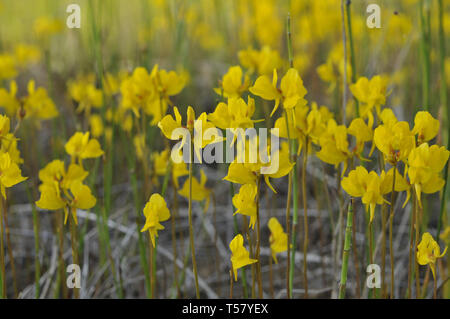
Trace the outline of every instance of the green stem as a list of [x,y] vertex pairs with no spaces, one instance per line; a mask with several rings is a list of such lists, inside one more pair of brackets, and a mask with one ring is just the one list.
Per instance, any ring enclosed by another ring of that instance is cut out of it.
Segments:
[[[351,1],[347,1],[346,4],[347,27],[348,37],[350,49],[350,53],[351,73],[351,77],[352,83],[356,83],[356,70],[355,53],[354,46],[352,29],[351,16]],[[354,96],[354,101],[356,109],[356,117],[360,116],[359,106],[359,102]],[[345,73],[348,70],[344,70]]]
[[195,254],[194,236],[192,218],[192,190],[193,168],[193,153],[194,151],[193,144],[191,141],[190,150],[189,175],[189,200],[188,209],[189,229],[190,245],[191,249],[192,259],[192,266],[195,279],[196,299],[200,299],[199,287],[198,280],[197,266]]
[[[444,26],[443,28],[444,19],[443,12],[444,14],[443,0],[438,0],[439,12],[439,42],[440,64],[440,76],[441,84],[440,88],[441,104],[444,114],[446,114],[447,134],[447,149],[450,149],[450,111],[447,105],[447,87],[445,69],[445,58],[446,54],[445,39]],[[444,171],[444,178],[445,182],[442,194],[438,224],[436,237],[439,242],[440,234],[442,228],[445,210],[447,196],[446,195],[448,179],[448,173],[449,167],[447,161]]]
[[[395,279],[394,275],[395,267],[394,259],[393,240],[393,231],[394,211],[394,207],[396,198],[395,195],[395,189],[396,175],[397,167],[395,164],[394,168],[393,177],[393,181],[391,197],[391,205],[390,209],[389,226],[389,242],[390,258],[391,276],[391,280],[390,299],[394,299],[394,295]],[[383,228],[383,232],[385,231]]]
[[308,242],[309,238],[308,229],[308,224],[307,201],[306,177],[307,170],[308,148],[309,139],[306,135],[305,142],[305,147],[303,155],[302,179],[303,207],[304,205],[304,231],[303,254],[303,265],[304,287],[304,298],[308,298],[308,287],[307,266],[307,260]]
[[352,240],[353,216],[353,199],[351,199],[348,209],[347,218],[347,222],[344,245],[342,261],[341,275],[339,291],[339,299],[344,299],[346,290],[347,279],[348,267],[349,255],[351,250]]
[[[77,232],[76,225],[73,216],[73,214],[77,212],[75,212],[76,208],[71,208],[70,217],[69,215],[70,231],[71,239],[72,257],[72,261],[74,265],[80,266],[79,259],[78,251]],[[74,298],[79,300],[80,296],[79,288],[74,287]]]
[[6,280],[5,275],[4,242],[3,225],[4,203],[3,198],[1,198],[0,201],[1,206],[0,213],[0,285],[1,283],[0,290],[0,297],[1,299],[5,299],[7,298],[6,293],[6,287],[5,282]]

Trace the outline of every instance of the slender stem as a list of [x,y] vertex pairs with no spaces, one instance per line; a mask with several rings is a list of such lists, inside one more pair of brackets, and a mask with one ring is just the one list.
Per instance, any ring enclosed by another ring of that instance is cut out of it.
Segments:
[[[289,124],[288,113],[285,108],[285,117],[287,132],[289,143],[289,150],[291,161],[296,163],[289,174],[289,181],[290,185],[288,187],[290,188],[292,183],[293,208],[293,212],[291,230],[291,236],[287,235],[290,237],[292,246],[287,253],[290,253],[290,260],[288,259],[290,263],[289,268],[288,266],[289,271],[288,275],[289,277],[288,298],[292,298],[293,283],[295,264],[296,242],[296,230],[298,222],[298,189],[296,157],[296,140],[291,139],[290,128]],[[291,30],[290,15],[288,15],[287,20],[287,37],[288,51],[289,63],[290,67],[293,67],[293,55],[291,34]],[[287,208],[287,215],[289,215],[289,209]],[[287,207],[288,207],[289,203],[289,199],[288,197]],[[287,229],[288,234],[290,229]]]
[[[447,149],[450,149],[450,111],[447,105],[447,87],[445,69],[445,59],[446,55],[445,36],[443,24],[444,18],[444,13],[443,0],[438,0],[439,12],[439,42],[440,64],[440,88],[441,106],[443,111],[446,115],[447,133]],[[447,161],[444,171],[444,178],[445,182],[442,194],[439,219],[438,224],[436,237],[438,241],[439,240],[443,222],[446,203],[446,196],[448,177],[448,173],[449,167]]]
[[413,191],[412,197],[413,196],[412,200],[413,204],[412,211],[411,209],[410,230],[410,242],[409,253],[408,274],[408,283],[407,294],[407,298],[410,299],[412,298],[412,286],[413,260],[415,257],[413,253],[414,245],[414,240],[415,218],[416,204],[415,195]]
[[434,278],[433,283],[434,281],[433,290],[433,299],[437,299],[437,278]]
[[5,266],[4,245],[4,235],[3,233],[4,229],[3,222],[4,206],[4,202],[2,197],[0,200],[1,207],[0,212],[0,284],[1,282],[0,291],[0,298],[5,299],[7,298],[6,293],[6,287],[5,280],[6,282],[5,271]]
[[[349,45],[350,49],[350,53],[351,73],[351,79],[352,83],[356,83],[356,70],[355,53],[354,46],[352,29],[351,16],[351,1],[347,0],[346,3],[347,28]],[[359,105],[359,101],[354,97],[354,101],[356,109],[356,117],[359,117],[360,115]],[[343,72],[347,72],[347,68],[345,68]]]
[[[414,253],[415,255],[417,251],[417,247],[419,240],[419,229],[420,225],[419,218],[419,213],[420,205],[417,204],[420,203],[420,198],[416,197],[415,216],[415,236],[414,249]],[[416,289],[416,298],[419,299],[420,297],[420,283],[419,270],[418,263],[416,260],[415,265],[415,269]]]
[[[77,237],[77,231],[75,222],[73,216],[74,210],[76,210],[76,208],[71,208],[70,217],[69,215],[70,231],[71,238],[72,256],[72,263],[79,266],[78,246]],[[74,288],[74,298],[79,300],[80,296],[79,288],[75,287]]]
[[[370,264],[372,264],[374,263],[373,256],[373,238],[373,221],[369,221],[369,260]],[[371,298],[374,298],[375,296],[375,288],[371,288],[371,295],[370,293]]]
[[5,235],[7,247],[7,251],[11,268],[11,272],[13,281],[13,286],[14,296],[16,299],[18,295],[17,284],[17,280],[15,264],[12,248],[12,244],[10,234],[10,230],[8,220],[8,214],[7,203],[5,199],[1,199],[3,200],[4,215],[3,213]]
[[342,261],[341,275],[339,291],[339,299],[344,299],[345,297],[347,279],[348,265],[349,255],[351,250],[352,242],[353,217],[353,199],[351,199],[348,209],[347,218],[347,222],[344,245]]
[[381,253],[382,257],[381,264],[381,294],[382,298],[385,298],[386,284],[385,280],[386,274],[386,245],[387,247],[386,232],[387,219],[386,212],[386,205],[385,202],[382,206],[382,229],[381,227],[382,233],[382,238]]
[[307,264],[308,242],[309,238],[308,229],[308,223],[307,200],[306,178],[307,168],[308,150],[308,146],[309,140],[307,135],[305,141],[305,147],[303,155],[302,179],[303,206],[304,208],[304,230],[303,253],[303,265],[304,287],[304,298],[308,298],[308,289]]
[[430,32],[429,28],[430,10],[430,3],[426,0],[421,0],[419,4],[420,14],[420,20],[421,34],[420,45],[422,61],[422,101],[423,106],[425,111],[429,111],[431,107],[430,102],[430,50]]
[[260,251],[261,247],[261,240],[260,219],[259,204],[261,179],[259,176],[258,181],[256,200],[256,212],[257,234],[256,255],[256,259],[258,260],[257,265],[258,288],[258,296],[261,300],[263,297],[262,276],[261,271]]
[[189,228],[190,244],[191,248],[192,260],[192,265],[195,279],[196,299],[200,299],[198,280],[197,266],[195,254],[194,236],[192,220],[192,190],[193,168],[193,144],[191,141],[190,150],[189,175],[189,199],[188,210]]
[[[394,213],[395,199],[396,201],[395,193],[395,189],[396,175],[397,167],[395,164],[394,168],[393,177],[393,181],[391,197],[391,205],[390,209],[389,226],[389,242],[390,258],[391,276],[390,295],[390,299],[394,299],[394,295],[395,279],[394,275],[395,269],[394,257],[393,242],[393,229]],[[384,233],[384,228],[383,231]]]
[[[290,207],[292,192],[292,175],[293,174],[289,173],[288,182],[288,190],[286,208],[286,222],[287,238],[287,242],[290,243],[291,241],[291,233],[290,228],[291,230],[290,221]],[[290,277],[290,272],[291,274],[290,267],[291,246],[289,243],[287,246],[287,260],[286,265],[287,263],[286,278],[286,284],[287,298],[291,300],[292,294],[292,290],[289,288],[291,287],[290,282],[291,282]]]

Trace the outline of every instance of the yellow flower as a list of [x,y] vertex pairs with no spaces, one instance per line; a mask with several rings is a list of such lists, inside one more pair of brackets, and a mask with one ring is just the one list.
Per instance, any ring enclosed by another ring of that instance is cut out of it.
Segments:
[[421,111],[416,114],[414,122],[413,134],[417,134],[418,135],[417,139],[419,144],[430,141],[432,139],[437,136],[438,132],[439,132],[440,124],[439,120],[433,118],[429,112]]
[[10,127],[10,118],[2,114],[0,114],[0,139],[1,139],[5,138],[8,133],[9,135]]
[[442,232],[440,236],[441,240],[442,240],[447,243],[449,243],[450,241],[450,226],[447,226],[443,232]]
[[175,71],[168,71],[161,69],[159,72],[158,65],[155,65],[150,75],[155,89],[155,95],[148,100],[146,104],[144,104],[144,110],[147,114],[152,116],[151,125],[156,125],[163,117],[166,113],[168,105],[173,105],[169,97],[179,94],[185,86],[188,80],[188,75],[185,71],[178,75]]
[[403,121],[397,122],[386,120],[387,124],[379,125],[374,132],[374,142],[376,146],[383,154],[386,161],[395,166],[400,161],[406,161],[407,158],[411,150],[415,148],[415,140],[414,136],[410,130],[408,123]]
[[24,100],[23,106],[25,111],[25,117],[31,117],[44,120],[53,118],[59,115],[59,112],[51,98],[49,97],[46,89],[41,87],[36,89],[34,80],[30,80],[27,87],[28,91],[28,96]]
[[230,243],[229,247],[232,253],[231,260],[235,281],[237,281],[237,270],[247,265],[252,264],[257,262],[257,260],[249,258],[249,253],[243,245],[244,240],[242,235],[238,233]]
[[[199,150],[209,144],[222,141],[223,139],[219,138],[219,131],[212,123],[208,121],[206,112],[201,113],[197,120],[195,117],[195,111],[190,105],[187,110],[186,122],[186,126],[182,126],[182,118],[177,107],[174,107],[174,117],[167,115],[158,123],[158,126],[166,137],[171,140],[177,140],[182,139],[180,146],[180,150],[187,141],[188,136],[180,131],[180,134],[176,134],[175,130],[182,128],[187,128],[192,136],[191,137],[191,143],[193,143],[195,153],[201,162],[201,158]],[[215,130],[215,132],[210,138],[206,139],[204,134],[210,130]]]
[[363,204],[370,208],[370,221],[372,221],[374,216],[375,208],[378,203],[380,205],[387,201],[382,196],[392,190],[392,181],[389,189],[388,183],[382,183],[382,178],[374,171],[368,172],[363,166],[359,166],[354,170],[350,171],[349,175],[343,178],[341,184],[343,189],[352,197],[361,197]]
[[253,98],[249,97],[248,100],[248,105],[244,100],[240,98],[229,98],[227,104],[220,102],[213,113],[208,114],[208,120],[212,122],[215,126],[221,129],[242,128],[244,129],[253,127],[256,121],[251,119],[255,111],[255,103]]
[[17,115],[17,113],[20,107],[20,104],[16,96],[18,89],[17,85],[15,81],[11,81],[9,87],[10,85],[10,89],[9,93],[5,88],[0,88],[0,107],[3,107],[9,116],[13,116]]
[[[201,201],[206,200],[204,210],[206,212],[209,206],[210,197],[211,193],[211,189],[210,189],[205,186],[207,178],[203,170],[201,170],[200,173],[201,174],[200,183],[196,177],[192,177],[192,200],[197,201]],[[189,179],[187,179],[182,188],[178,192],[180,195],[188,199],[189,197]]]
[[6,153],[0,152],[0,187],[3,198],[7,199],[6,198],[6,189],[15,185],[27,179],[21,175],[21,171],[17,164],[13,162],[9,154],[10,153]]
[[135,149],[136,155],[139,160],[143,161],[146,149],[145,140],[145,135],[143,134],[138,134],[133,137],[133,142]]
[[17,138],[11,133],[10,133],[5,136],[2,137],[0,152],[5,152],[9,153],[10,156],[12,161],[17,164],[21,164],[23,163],[23,159],[21,157],[20,151],[18,148],[18,138]]
[[345,172],[347,164],[346,160],[351,157],[351,155],[348,149],[349,145],[347,137],[347,129],[345,125],[338,125],[334,119],[330,119],[327,124],[326,130],[324,131],[319,140],[319,144],[321,149],[316,155],[319,159],[326,163],[337,166],[340,163],[345,161],[345,166],[343,172]]
[[[189,174],[186,163],[182,161],[177,163],[172,161],[170,154],[170,150],[166,149],[160,153],[153,153],[153,165],[155,174],[159,176],[163,176],[166,174],[168,167],[168,162],[171,161],[171,165],[172,181],[176,189],[180,188],[179,187],[178,178]],[[180,151],[180,156],[182,154]]]
[[246,184],[240,187],[239,193],[234,195],[232,199],[233,204],[237,209],[234,215],[238,213],[250,217],[250,221],[249,226],[253,229],[256,221],[256,215],[257,209],[255,200],[257,195],[257,186],[254,184]]
[[78,103],[78,106],[76,110],[77,113],[86,112],[86,116],[90,116],[92,107],[99,108],[103,105],[103,94],[101,90],[96,88],[94,83],[96,79],[92,76],[87,75],[89,76],[81,77],[76,81],[68,82],[68,88],[69,94],[72,99]]
[[16,77],[17,75],[16,62],[13,56],[8,54],[0,54],[0,81],[7,79],[11,79]]
[[277,86],[278,78],[276,69],[274,68],[272,82],[269,77],[265,75],[258,77],[254,85],[249,89],[251,93],[260,97],[266,100],[275,100],[275,106],[270,116],[274,114],[278,107],[280,102],[282,102],[285,109],[291,109],[297,106],[304,106],[308,102],[303,98],[307,93],[302,80],[296,69],[290,68],[281,80],[280,86],[278,89]]
[[270,242],[270,246],[273,260],[278,263],[276,255],[287,250],[288,246],[288,238],[287,233],[285,233],[282,226],[276,218],[274,217],[269,219],[268,226],[271,233],[269,238]]
[[89,175],[81,166],[71,163],[66,172],[64,162],[60,160],[55,160],[39,171],[39,178],[42,183],[39,187],[41,193],[40,198],[35,204],[42,209],[51,210],[56,210],[63,209],[65,213],[65,224],[67,221],[68,215],[70,210],[76,224],[77,222],[76,209],[89,209],[95,206],[96,202],[96,198],[92,194],[90,188],[86,185],[82,184],[83,180]]
[[[298,143],[298,149],[297,151],[298,155],[305,146],[306,137],[308,137],[308,141],[309,145],[313,141],[317,142],[322,134],[327,129],[322,115],[327,116],[323,106],[319,109],[316,103],[313,103],[311,110],[306,106],[300,106],[296,107],[291,111],[287,112],[289,125],[289,137],[286,127],[286,114],[275,121],[275,128],[278,128],[280,133],[280,137],[286,138],[297,139]],[[311,149],[308,144],[308,149],[311,150]]]
[[94,114],[89,117],[90,130],[93,137],[98,138],[102,136],[104,131],[103,121],[102,120],[101,116]]
[[24,67],[30,63],[38,62],[41,56],[41,53],[38,47],[30,45],[22,44],[18,44],[14,49],[15,60],[19,66]]
[[437,242],[435,241],[430,233],[427,232],[422,235],[421,241],[417,247],[417,262],[421,265],[429,265],[432,271],[434,279],[436,280],[436,272],[435,267],[436,259],[441,258],[444,256],[447,250],[447,246],[442,254],[440,252],[440,248]]
[[443,188],[445,182],[439,175],[443,169],[449,157],[450,152],[444,147],[440,147],[436,145],[430,146],[426,143],[422,143],[421,145],[411,151],[408,157],[408,166],[407,171],[411,184],[414,185],[418,200],[421,206],[421,193],[423,192],[429,194],[434,193]]
[[283,62],[277,50],[273,50],[268,46],[264,46],[260,51],[250,48],[246,50],[241,50],[238,54],[240,62],[243,67],[247,68],[250,73],[252,73],[256,71],[258,75],[270,75],[274,69],[277,69],[281,67]]
[[353,120],[348,128],[348,134],[355,136],[356,140],[356,144],[353,152],[356,156],[361,157],[361,153],[363,152],[365,143],[373,140],[374,133],[372,129],[372,124],[370,120],[368,124],[361,118],[357,118]]
[[360,77],[355,84],[350,85],[350,89],[352,93],[359,102],[362,103],[361,112],[360,112],[362,117],[367,117],[374,107],[376,108],[377,114],[380,114],[380,107],[386,103],[387,79],[378,75],[371,78],[370,80],[365,77]]
[[37,19],[36,19],[33,26],[33,30],[37,37],[44,39],[45,39],[49,37],[62,31],[63,29],[63,24],[60,20],[48,18],[49,17],[41,17]]
[[[252,184],[256,185],[259,176],[263,175],[266,183],[273,192],[277,193],[270,182],[270,178],[280,178],[287,175],[292,169],[295,164],[290,162],[289,155],[288,143],[281,143],[281,149],[277,150],[274,150],[273,154],[269,157],[268,163],[262,163],[258,158],[258,154],[255,154],[253,148],[249,147],[249,143],[246,143],[245,147],[245,157],[240,161],[234,160],[229,166],[227,175],[223,179],[234,183],[243,184]],[[269,167],[273,165],[273,161],[278,162],[277,170],[271,173],[260,170],[265,167]],[[270,155],[270,147],[268,147],[267,154]],[[252,163],[251,159],[256,159],[256,163]]]
[[68,141],[65,145],[65,150],[74,160],[78,159],[81,163],[81,160],[89,158],[94,158],[102,156],[104,153],[100,146],[98,140],[94,138],[90,139],[89,137],[90,133],[88,132],[84,133],[80,132],[76,132]]
[[155,246],[155,236],[158,237],[158,230],[165,229],[160,223],[165,221],[170,218],[170,213],[166,203],[164,199],[160,194],[154,193],[146,204],[144,208],[144,214],[146,221],[144,226],[140,232],[148,231],[154,248]]
[[227,98],[237,98],[241,97],[242,93],[248,89],[250,85],[250,80],[247,74],[242,81],[242,69],[238,66],[234,66],[229,68],[228,72],[224,75],[221,81],[221,88],[216,88],[214,89],[217,94],[222,95],[222,89],[223,91],[223,96]]

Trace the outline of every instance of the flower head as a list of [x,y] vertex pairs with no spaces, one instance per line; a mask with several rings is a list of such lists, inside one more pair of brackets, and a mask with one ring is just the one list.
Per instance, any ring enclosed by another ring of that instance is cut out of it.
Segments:
[[165,229],[160,223],[169,219],[170,217],[170,213],[166,203],[163,197],[159,194],[155,193],[150,198],[144,208],[144,213],[146,220],[145,224],[141,231],[141,233],[148,230],[154,248],[155,246],[155,236],[158,237],[158,230]]
[[288,237],[286,232],[284,232],[283,227],[275,217],[271,217],[268,223],[268,226],[271,233],[270,236],[270,246],[272,254],[272,258],[274,259],[275,263],[277,263],[277,259],[276,255],[287,250],[288,246]]
[[271,113],[271,117],[274,114],[281,102],[286,109],[291,109],[297,106],[303,106],[307,103],[304,98],[307,93],[302,80],[296,69],[290,68],[281,80],[280,87],[277,87],[278,78],[276,68],[273,72],[272,82],[269,77],[265,75],[258,77],[254,85],[249,89],[251,93],[260,97],[266,100],[275,100],[275,106]]
[[429,265],[432,271],[434,279],[436,279],[435,268],[435,264],[437,259],[443,257],[447,250],[447,246],[442,254],[440,252],[440,248],[437,242],[435,241],[430,233],[426,232],[422,236],[421,242],[417,245],[417,262],[421,265]]
[[238,233],[230,243],[229,247],[232,253],[231,260],[234,275],[237,282],[237,270],[247,265],[252,264],[257,262],[257,260],[249,258],[249,253],[243,245],[244,239],[242,235]]

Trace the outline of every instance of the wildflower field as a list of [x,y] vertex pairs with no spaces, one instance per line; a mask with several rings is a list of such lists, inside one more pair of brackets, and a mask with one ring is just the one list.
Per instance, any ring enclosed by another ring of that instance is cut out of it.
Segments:
[[28,1],[0,0],[0,298],[279,298],[450,299],[450,254],[446,252],[450,241],[450,192],[447,187],[450,140],[450,0],[40,0]]

